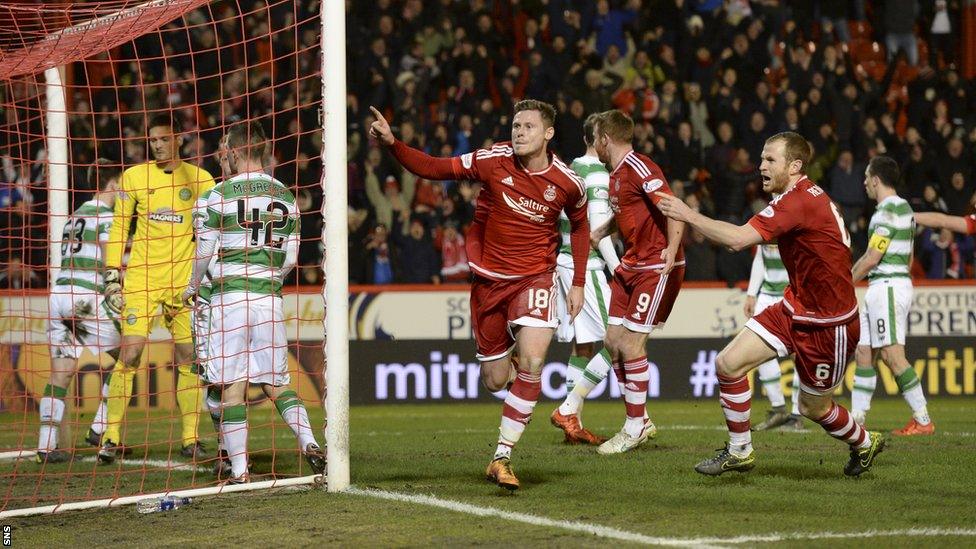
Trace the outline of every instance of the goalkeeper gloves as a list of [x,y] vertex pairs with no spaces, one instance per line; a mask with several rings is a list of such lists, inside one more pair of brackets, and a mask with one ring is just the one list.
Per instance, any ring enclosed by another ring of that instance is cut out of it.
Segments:
[[111,268],[106,270],[103,276],[105,301],[108,308],[115,314],[121,314],[124,307],[124,299],[122,293],[122,287],[120,279],[119,269]]

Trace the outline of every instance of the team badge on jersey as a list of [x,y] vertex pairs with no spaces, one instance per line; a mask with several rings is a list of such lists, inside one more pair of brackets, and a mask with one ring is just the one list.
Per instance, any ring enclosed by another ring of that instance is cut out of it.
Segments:
[[552,201],[556,199],[556,188],[552,185],[548,185],[543,195],[547,201]]
[[774,215],[774,211],[772,207],[773,206],[768,206],[761,211],[760,211],[758,215],[769,218],[772,218]]
[[656,178],[642,183],[642,187],[645,193],[650,193],[654,192],[662,187],[664,183],[663,180]]
[[184,201],[187,201],[191,199],[192,195],[190,190],[191,189],[183,187],[179,192],[179,198]]

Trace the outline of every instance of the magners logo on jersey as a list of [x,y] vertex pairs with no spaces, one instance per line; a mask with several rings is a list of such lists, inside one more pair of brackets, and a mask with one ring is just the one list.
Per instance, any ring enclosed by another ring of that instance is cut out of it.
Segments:
[[167,208],[148,213],[148,219],[151,221],[171,223],[183,223],[183,215],[174,213],[171,209]]

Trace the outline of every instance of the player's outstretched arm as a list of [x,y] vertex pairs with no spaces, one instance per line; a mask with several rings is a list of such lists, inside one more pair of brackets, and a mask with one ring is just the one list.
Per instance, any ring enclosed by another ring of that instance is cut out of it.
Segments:
[[388,122],[379,110],[370,105],[370,110],[376,119],[370,126],[369,134],[388,147],[391,153],[403,167],[415,175],[426,179],[441,180],[466,178],[459,159],[454,158],[441,158],[428,155],[422,151],[415,149],[396,139]]
[[706,238],[730,248],[736,252],[764,242],[758,231],[749,224],[739,226],[729,223],[712,219],[693,210],[680,199],[668,193],[657,192],[655,193],[660,199],[657,206],[663,214],[671,219],[687,223],[699,230]]
[[948,229],[955,232],[966,234],[973,232],[966,217],[952,216],[946,214],[931,212],[914,213],[916,223],[921,226],[939,229]]

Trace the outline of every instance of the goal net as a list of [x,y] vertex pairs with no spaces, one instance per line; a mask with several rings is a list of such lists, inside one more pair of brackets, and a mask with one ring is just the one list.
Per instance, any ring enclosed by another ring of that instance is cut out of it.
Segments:
[[[324,455],[323,243],[321,23],[318,1],[250,0],[0,2],[0,410],[0,516],[134,502],[148,494],[186,491],[197,494],[323,481]],[[200,232],[207,231],[215,256],[192,310],[180,305]],[[123,303],[105,299],[106,270],[120,265]],[[217,153],[228,134],[230,153]],[[235,130],[245,146],[234,148]]]

